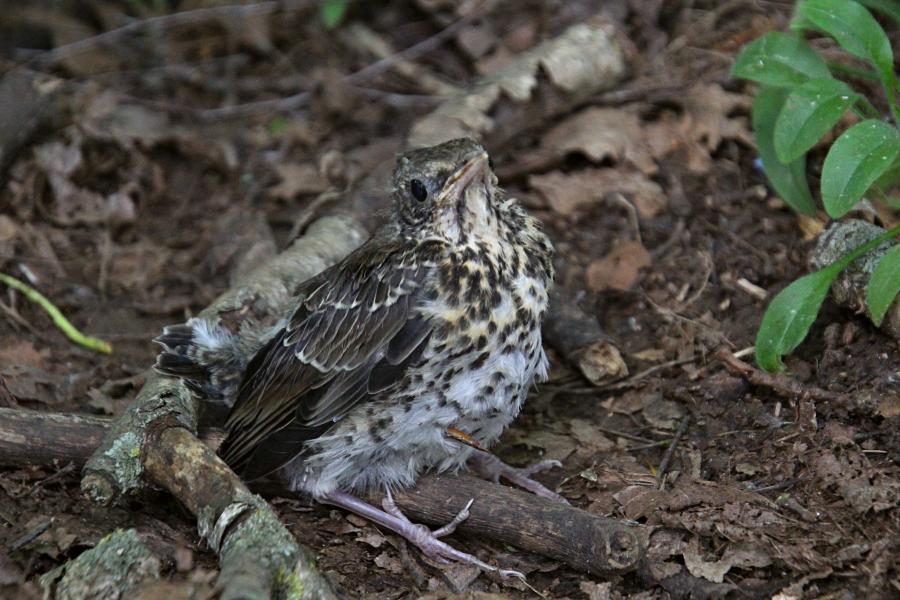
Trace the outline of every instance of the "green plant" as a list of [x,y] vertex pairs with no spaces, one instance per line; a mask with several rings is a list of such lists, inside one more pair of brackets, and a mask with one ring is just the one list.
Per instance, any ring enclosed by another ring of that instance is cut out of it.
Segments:
[[324,0],[320,6],[319,11],[319,16],[326,29],[335,29],[343,21],[349,4],[349,0]]
[[[885,195],[900,178],[900,89],[889,38],[866,6],[900,22],[900,4],[895,0],[803,0],[798,3],[789,33],[771,32],[748,44],[737,58],[731,75],[759,83],[752,110],[752,124],[764,173],[775,190],[794,211],[813,216],[818,209],[807,180],[806,165],[807,153],[851,110],[859,120],[831,143],[822,166],[820,192],[825,212],[835,220],[845,215],[868,193],[877,194],[896,207],[897,201]],[[772,371],[783,369],[782,357],[795,349],[806,336],[835,277],[853,261],[881,243],[900,234],[899,226],[872,241],[859,247],[827,267],[796,280],[774,297],[765,313],[756,338],[756,360],[762,368]],[[900,246],[893,246],[880,261],[868,283],[866,301],[873,320],[878,326],[900,290]],[[867,64],[865,69],[838,62],[827,62],[804,40],[803,31],[814,31],[831,37],[847,53]],[[889,115],[880,114],[871,99],[835,76],[840,74],[879,83]]]

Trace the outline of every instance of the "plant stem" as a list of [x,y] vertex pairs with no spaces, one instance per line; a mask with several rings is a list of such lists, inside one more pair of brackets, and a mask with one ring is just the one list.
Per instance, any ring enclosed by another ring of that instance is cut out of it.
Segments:
[[868,70],[853,67],[832,61],[828,61],[826,64],[830,70],[848,75],[854,76],[869,80],[881,80],[878,74]]
[[890,239],[900,234],[900,224],[873,239],[859,246],[843,257],[839,259],[824,269],[835,269],[839,272],[846,268],[850,263],[878,246],[885,241]]
[[108,342],[83,334],[74,327],[66,318],[59,309],[38,291],[17,279],[0,272],[0,281],[23,294],[27,298],[41,307],[50,316],[54,323],[72,342],[97,352],[108,354],[112,353],[112,347]]
[[[857,102],[862,107],[859,111],[855,110],[853,111],[862,118],[868,118],[881,119],[884,117],[871,102],[868,98],[861,94]],[[856,105],[854,104],[854,109]]]

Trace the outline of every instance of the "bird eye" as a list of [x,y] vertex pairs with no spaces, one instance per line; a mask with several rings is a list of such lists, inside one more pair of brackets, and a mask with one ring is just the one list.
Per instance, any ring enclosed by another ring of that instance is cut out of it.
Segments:
[[424,202],[428,196],[428,191],[426,187],[422,181],[418,179],[412,179],[409,184],[410,188],[410,192],[415,199],[420,202]]
[[488,157],[488,165],[491,171],[492,170],[493,172],[494,168],[494,163],[492,158],[490,157]]

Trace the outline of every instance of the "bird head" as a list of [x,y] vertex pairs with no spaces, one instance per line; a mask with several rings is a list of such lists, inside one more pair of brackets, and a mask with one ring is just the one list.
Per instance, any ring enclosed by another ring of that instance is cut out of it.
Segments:
[[459,138],[434,146],[410,150],[399,155],[393,177],[394,209],[402,229],[418,237],[438,237],[459,244],[472,236],[490,235],[496,224],[494,198],[498,192],[497,179],[492,170],[488,154],[480,144],[471,138]]

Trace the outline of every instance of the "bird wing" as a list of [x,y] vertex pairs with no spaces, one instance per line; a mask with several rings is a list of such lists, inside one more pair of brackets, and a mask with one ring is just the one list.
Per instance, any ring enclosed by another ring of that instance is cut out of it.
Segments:
[[219,451],[224,460],[248,480],[268,474],[298,455],[305,442],[322,434],[359,403],[391,387],[401,379],[409,366],[418,363],[431,331],[430,323],[416,310],[422,294],[422,286],[431,265],[417,261],[408,243],[373,238],[342,262],[305,283],[301,291],[302,299],[288,322],[250,361],[226,424],[227,436]]

